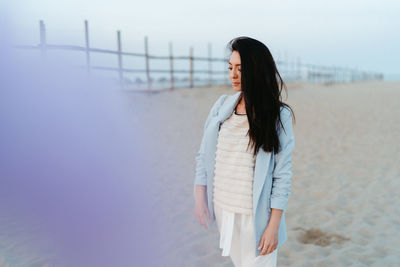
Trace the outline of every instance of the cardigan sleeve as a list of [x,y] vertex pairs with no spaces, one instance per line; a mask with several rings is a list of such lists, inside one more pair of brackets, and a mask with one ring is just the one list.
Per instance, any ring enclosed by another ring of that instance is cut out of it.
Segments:
[[284,107],[281,112],[282,122],[284,129],[280,128],[279,131],[279,139],[281,146],[280,151],[274,155],[274,167],[272,181],[271,203],[270,201],[271,208],[284,210],[287,208],[288,198],[291,192],[291,181],[292,173],[291,169],[292,165],[292,152],[294,148],[295,142],[294,133],[293,135],[292,116],[290,111],[288,107]]
[[208,125],[211,120],[217,113],[220,107],[225,99],[228,95],[224,94],[226,95],[221,95],[214,104],[211,109],[207,117],[205,124],[204,123],[203,135],[200,146],[200,148],[196,155],[195,160],[196,161],[195,176],[194,185],[206,185],[207,183],[207,178],[205,166],[204,161],[205,136],[205,132]]

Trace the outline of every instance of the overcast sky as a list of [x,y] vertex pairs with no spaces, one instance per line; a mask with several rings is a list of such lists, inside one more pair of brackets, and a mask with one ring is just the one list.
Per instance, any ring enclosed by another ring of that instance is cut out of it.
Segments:
[[258,39],[267,45],[276,57],[281,56],[287,51],[289,58],[301,58],[302,62],[350,67],[355,67],[368,71],[380,71],[387,75],[400,74],[400,33],[400,1],[392,0],[373,1],[369,0],[338,0],[334,1],[304,0],[225,1],[204,0],[200,1],[161,0],[131,1],[115,0],[111,1],[99,0],[84,1],[80,0],[7,0],[6,8],[15,28],[15,41],[25,44],[36,44],[38,40],[38,22],[41,18],[46,22],[48,42],[67,44],[83,44],[83,22],[85,18],[89,21],[91,45],[95,47],[115,49],[116,45],[116,30],[121,29],[124,51],[143,52],[143,39],[146,34],[149,39],[149,48],[151,53],[164,55],[168,54],[168,42],[173,41],[175,54],[187,54],[190,46],[194,46],[195,55],[207,56],[207,43],[212,43],[214,56],[223,56],[223,50],[226,43],[233,38],[239,36],[247,36]]

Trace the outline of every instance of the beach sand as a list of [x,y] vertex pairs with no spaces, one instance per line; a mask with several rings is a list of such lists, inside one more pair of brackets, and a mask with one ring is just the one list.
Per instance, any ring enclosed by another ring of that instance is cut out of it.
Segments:
[[[400,82],[356,82],[358,83],[329,85],[300,83],[288,85],[288,99],[283,92],[284,101],[293,107],[296,118],[294,129],[296,142],[293,157],[292,191],[286,212],[288,241],[280,247],[278,255],[278,266],[400,266],[400,195],[400,86]],[[222,257],[219,247],[219,235],[215,223],[207,231],[194,219],[193,185],[195,172],[195,157],[200,145],[205,119],[212,105],[221,94],[234,94],[234,90],[229,87],[180,88],[170,92],[149,94],[126,92],[126,98],[133,121],[141,132],[153,140],[147,147],[152,156],[148,166],[153,166],[160,192],[154,200],[154,208],[160,210],[160,217],[165,221],[165,229],[161,229],[169,238],[160,238],[161,251],[154,251],[154,257],[160,258],[160,266],[233,266],[229,257]],[[21,252],[25,246],[10,239],[14,232],[5,218],[0,219],[0,226],[4,226],[0,241],[0,266],[8,266],[6,255],[17,255],[19,263],[35,263],[29,266],[46,266],[42,260]]]
[[[288,240],[280,249],[278,256],[278,266],[400,266],[399,234],[400,230],[400,135],[400,82],[358,82],[356,83],[327,85],[319,84],[288,84],[288,99],[283,92],[283,100],[293,107],[296,118],[294,129],[296,141],[293,162],[292,192],[290,196],[286,213]],[[215,223],[207,231],[199,225],[194,217],[193,187],[195,164],[194,158],[200,144],[204,122],[211,106],[222,93],[233,94],[234,90],[229,87],[208,87],[203,88],[182,89],[150,95],[128,93],[133,111],[141,115],[141,120],[155,122],[143,130],[155,139],[150,149],[158,149],[160,156],[153,160],[160,173],[162,189],[159,200],[164,209],[166,222],[172,239],[164,244],[167,256],[166,266],[233,266],[229,257],[222,257],[218,247],[219,236]]]

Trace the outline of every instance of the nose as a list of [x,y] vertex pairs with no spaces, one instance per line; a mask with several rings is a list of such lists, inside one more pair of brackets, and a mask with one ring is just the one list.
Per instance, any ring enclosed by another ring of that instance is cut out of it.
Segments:
[[238,74],[237,70],[233,70],[232,73],[232,75],[235,79],[238,75]]

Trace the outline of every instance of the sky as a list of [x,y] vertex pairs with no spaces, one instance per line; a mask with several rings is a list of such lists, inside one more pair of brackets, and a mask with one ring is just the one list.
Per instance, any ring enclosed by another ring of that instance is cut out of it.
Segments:
[[49,43],[84,45],[83,22],[86,18],[89,22],[91,46],[102,48],[116,49],[116,31],[121,30],[124,50],[132,52],[143,52],[144,36],[148,36],[150,54],[168,55],[168,42],[173,42],[174,54],[188,55],[189,47],[193,46],[195,56],[207,56],[207,44],[212,43],[212,56],[223,56],[225,46],[232,39],[238,36],[247,36],[260,40],[268,46],[275,58],[282,58],[286,54],[290,61],[299,58],[302,62],[331,66],[333,65],[383,73],[387,77],[400,77],[400,54],[399,50],[400,44],[400,2],[393,0],[372,1],[368,0],[346,0],[326,1],[310,0],[296,1],[292,0],[244,1],[231,0],[211,1],[148,0],[144,1],[66,0],[8,0],[2,4],[7,9],[10,22],[14,29],[14,41],[20,44],[38,44],[38,24],[41,19],[45,22]]

